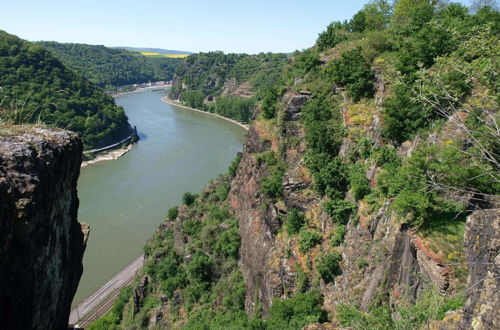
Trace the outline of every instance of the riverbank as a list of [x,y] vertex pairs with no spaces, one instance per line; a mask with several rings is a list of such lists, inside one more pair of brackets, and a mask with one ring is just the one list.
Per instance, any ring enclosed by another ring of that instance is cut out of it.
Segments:
[[237,121],[220,115],[215,113],[209,112],[204,111],[186,106],[177,101],[171,100],[166,96],[160,99],[162,100],[162,101],[168,104],[178,107],[190,110],[195,111],[208,115],[214,116],[224,120],[228,121],[241,127],[247,131],[248,131],[250,125],[241,123]]
[[131,150],[134,144],[130,144],[125,148],[115,149],[98,155],[94,158],[90,160],[86,161],[82,161],[81,167],[84,167],[88,165],[103,161],[111,160],[115,160],[119,158]]

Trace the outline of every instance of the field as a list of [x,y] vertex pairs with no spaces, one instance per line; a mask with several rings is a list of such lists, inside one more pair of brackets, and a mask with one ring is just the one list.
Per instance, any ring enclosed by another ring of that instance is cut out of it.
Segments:
[[147,56],[161,56],[171,58],[184,58],[188,56],[190,54],[164,54],[156,52],[140,52],[142,55]]

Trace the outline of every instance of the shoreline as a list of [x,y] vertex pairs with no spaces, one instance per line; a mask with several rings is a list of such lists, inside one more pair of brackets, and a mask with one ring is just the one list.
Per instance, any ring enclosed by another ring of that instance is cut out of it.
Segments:
[[248,131],[250,125],[241,123],[233,119],[228,118],[215,113],[209,112],[204,111],[186,106],[176,101],[174,101],[168,98],[168,96],[165,96],[161,98],[162,102],[178,107],[183,108],[188,110],[195,111],[220,118],[221,119],[228,121],[239,126],[247,131]]
[[82,168],[86,166],[100,162],[110,160],[115,160],[119,158],[128,152],[133,148],[134,143],[131,144],[130,144],[125,148],[115,149],[98,155],[94,158],[90,160],[84,161],[82,161],[81,165],[81,169]]
[[130,94],[138,92],[151,91],[166,90],[170,88],[172,86],[167,86],[163,87],[147,88],[139,88],[134,90],[122,92],[113,93],[109,94],[110,96],[115,97],[123,95]]

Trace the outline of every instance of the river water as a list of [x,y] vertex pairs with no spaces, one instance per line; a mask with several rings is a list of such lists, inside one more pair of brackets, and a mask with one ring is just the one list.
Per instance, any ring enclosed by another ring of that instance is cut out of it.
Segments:
[[97,163],[82,168],[78,184],[78,191],[80,200],[79,221],[86,222],[92,226],[83,261],[84,271],[73,304],[74,306],[96,290],[140,254],[145,243],[162,221],[169,208],[180,203],[182,194],[187,191],[198,192],[209,180],[226,171],[237,152],[242,150],[245,133],[244,129],[227,121],[200,113],[178,108],[163,102],[159,99],[165,95],[165,91],[149,91],[127,94],[116,97],[116,103],[124,107],[131,124],[137,126],[141,140],[133,149],[119,159]]

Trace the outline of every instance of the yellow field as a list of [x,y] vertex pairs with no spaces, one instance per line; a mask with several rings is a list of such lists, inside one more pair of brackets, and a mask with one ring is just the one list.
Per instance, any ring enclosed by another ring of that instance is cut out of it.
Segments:
[[161,56],[171,58],[184,58],[188,56],[188,54],[165,54],[154,52],[140,52],[142,55],[147,56]]

